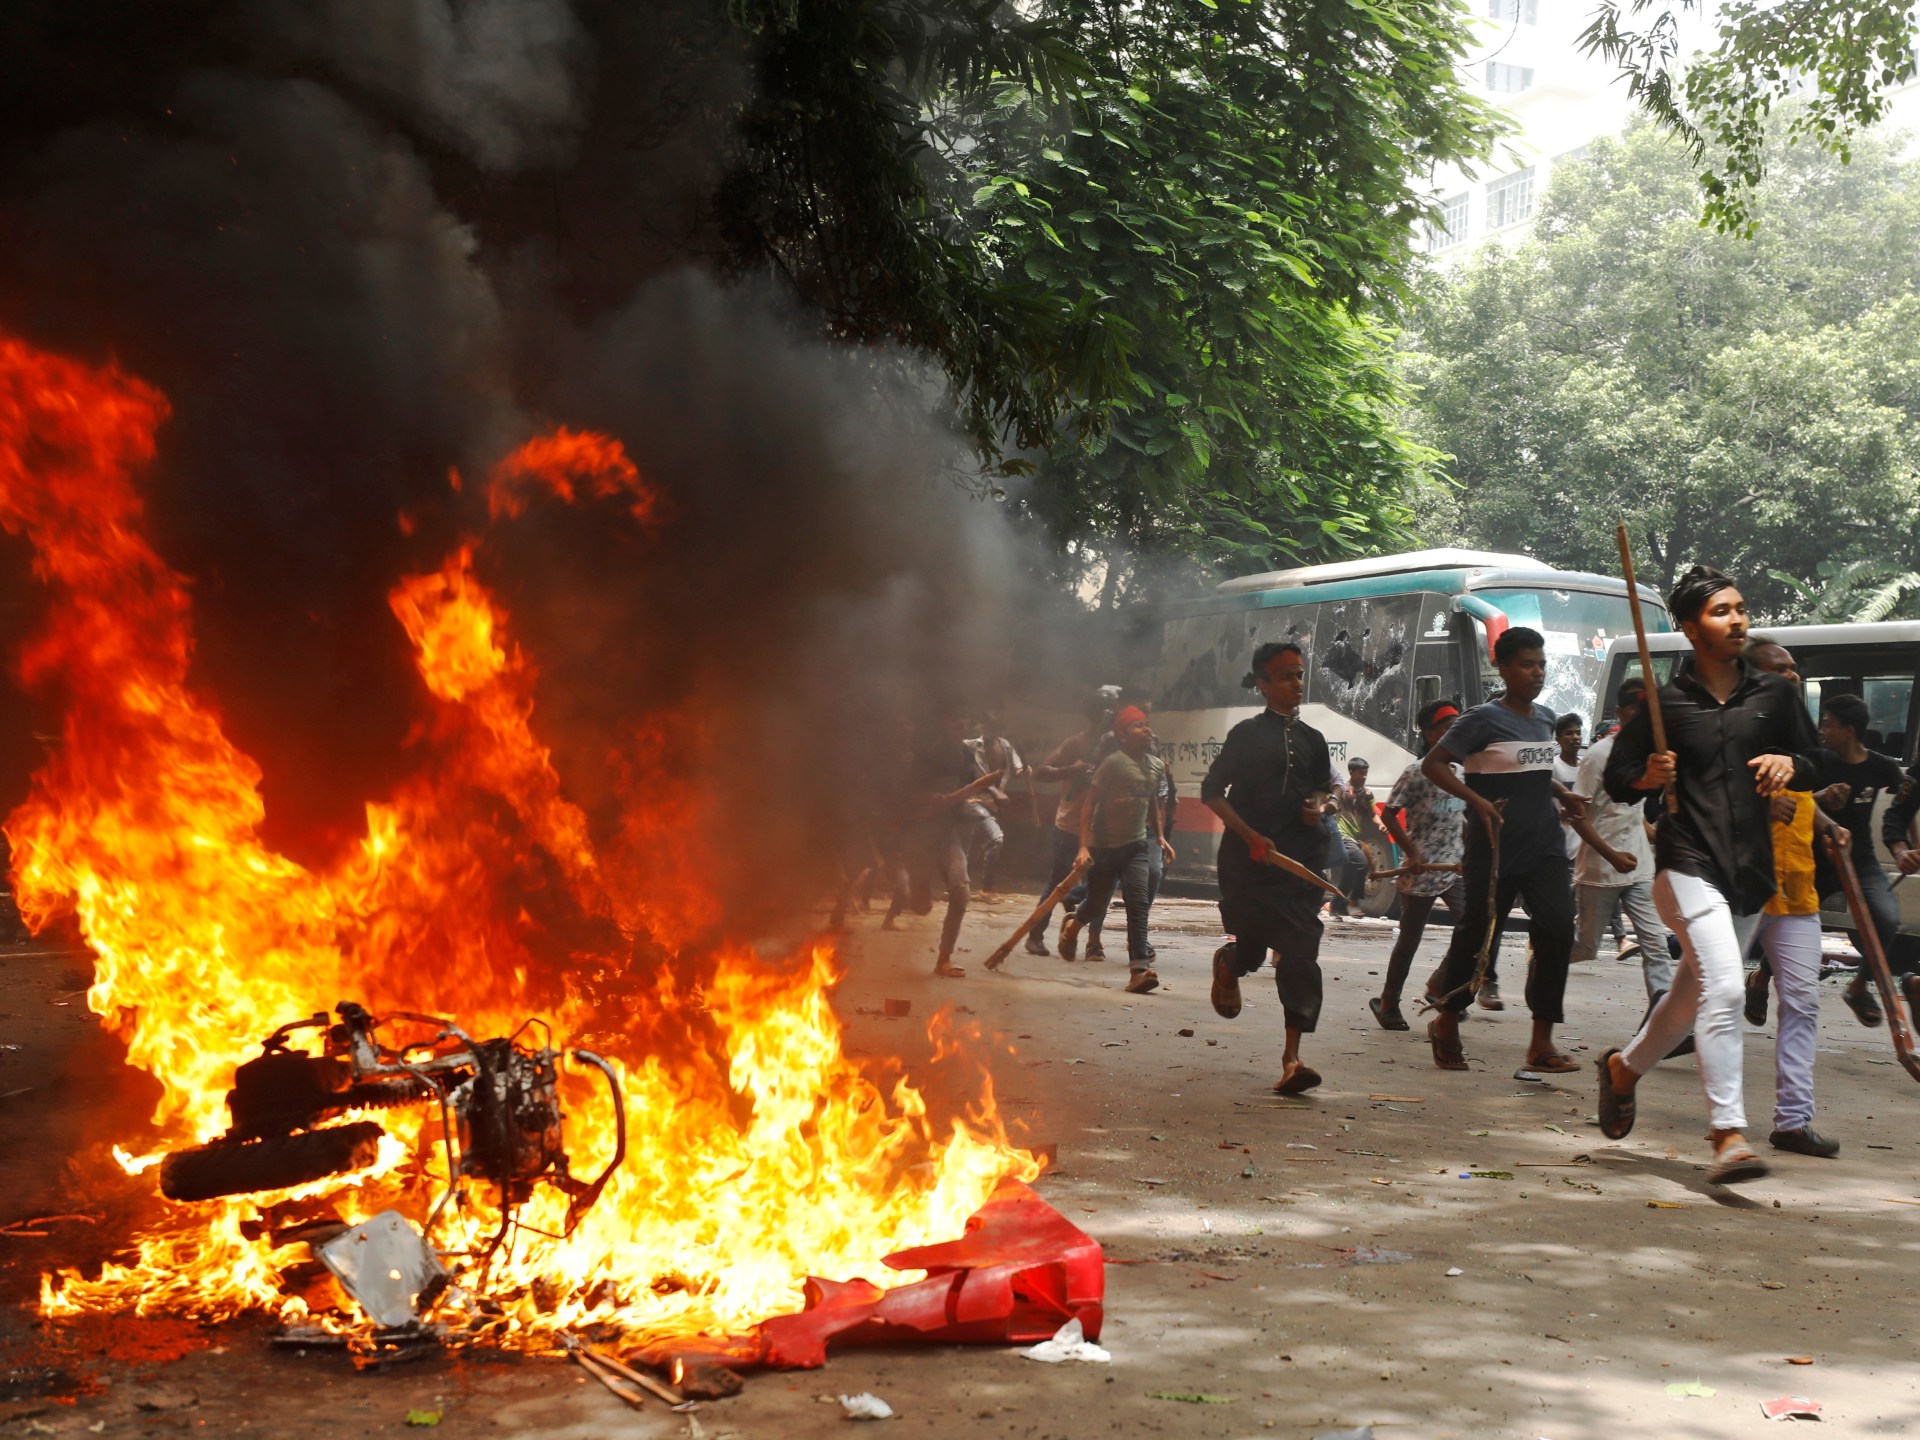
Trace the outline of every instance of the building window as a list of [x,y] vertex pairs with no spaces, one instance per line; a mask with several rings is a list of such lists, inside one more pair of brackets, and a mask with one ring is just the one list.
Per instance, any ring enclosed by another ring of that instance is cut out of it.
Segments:
[[1529,89],[1533,82],[1533,68],[1488,61],[1486,75],[1487,88],[1494,93],[1517,93]]
[[1527,25],[1537,25],[1538,0],[1489,0],[1488,13],[1493,20],[1516,21]]
[[1487,229],[1496,230],[1522,222],[1531,216],[1534,206],[1534,168],[1528,168],[1490,183],[1487,188]]
[[1430,222],[1427,233],[1427,248],[1429,252],[1436,252],[1452,247],[1468,237],[1468,194],[1461,194],[1441,200],[1437,220]]

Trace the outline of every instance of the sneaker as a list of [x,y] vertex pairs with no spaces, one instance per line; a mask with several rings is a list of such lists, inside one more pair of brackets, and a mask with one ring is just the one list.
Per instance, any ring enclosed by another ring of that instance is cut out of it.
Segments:
[[1839,1142],[1819,1135],[1809,1125],[1790,1130],[1775,1130],[1770,1134],[1769,1143],[1774,1148],[1817,1158],[1832,1158],[1838,1155],[1841,1147]]
[[1050,951],[1043,935],[1036,931],[1030,931],[1025,939],[1024,946],[1027,953],[1036,956],[1045,957],[1050,955]]
[[1153,991],[1160,983],[1156,974],[1151,968],[1133,971],[1125,988],[1126,992],[1132,994],[1144,994]]
[[1491,1011],[1502,1011],[1505,1007],[1496,982],[1490,981],[1478,989],[1475,999],[1478,1007]]
[[1217,1014],[1224,1018],[1234,1018],[1241,1012],[1242,1004],[1236,962],[1236,946],[1230,941],[1215,950],[1212,960],[1211,1003]]
[[1748,1023],[1757,1027],[1765,1025],[1768,1013],[1769,997],[1769,977],[1767,971],[1757,968],[1746,977],[1743,1013]]
[[1066,961],[1076,960],[1076,952],[1081,926],[1076,918],[1070,917],[1062,923],[1057,944],[1059,957]]

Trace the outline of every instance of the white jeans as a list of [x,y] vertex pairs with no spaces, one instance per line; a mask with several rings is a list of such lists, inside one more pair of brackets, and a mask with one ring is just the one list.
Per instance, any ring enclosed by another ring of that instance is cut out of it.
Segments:
[[1815,1112],[1813,1077],[1816,1050],[1821,958],[1821,928],[1818,914],[1800,915],[1763,915],[1756,936],[1772,967],[1777,997],[1775,1130],[1795,1130],[1809,1125]]
[[1744,958],[1762,915],[1735,915],[1716,886],[1697,877],[1663,870],[1654,878],[1654,898],[1660,915],[1680,942],[1682,952],[1669,989],[1621,1055],[1624,1064],[1638,1075],[1648,1074],[1691,1028],[1711,1125],[1715,1130],[1743,1130],[1746,1124],[1742,1091],[1742,1040],[1740,1028],[1744,996]]

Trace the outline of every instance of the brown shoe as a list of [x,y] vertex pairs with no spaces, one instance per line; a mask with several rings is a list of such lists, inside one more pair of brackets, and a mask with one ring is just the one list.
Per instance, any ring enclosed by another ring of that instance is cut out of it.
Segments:
[[1076,918],[1070,917],[1062,923],[1057,944],[1057,952],[1060,958],[1066,961],[1076,960],[1076,952],[1081,926]]
[[1235,1018],[1241,1011],[1242,1005],[1236,961],[1236,950],[1232,941],[1217,948],[1212,959],[1211,1003],[1217,1014],[1224,1018]]
[[1133,971],[1125,988],[1127,994],[1146,994],[1157,988],[1160,983],[1156,973],[1150,968]]

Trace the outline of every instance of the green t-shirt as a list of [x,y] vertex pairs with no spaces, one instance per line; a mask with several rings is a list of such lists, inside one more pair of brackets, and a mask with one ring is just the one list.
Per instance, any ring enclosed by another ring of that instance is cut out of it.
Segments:
[[1091,780],[1089,802],[1094,807],[1090,829],[1091,845],[1096,848],[1110,848],[1144,841],[1150,833],[1149,810],[1158,793],[1163,762],[1151,753],[1136,759],[1118,750],[1102,761]]

